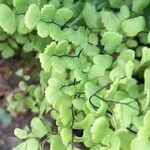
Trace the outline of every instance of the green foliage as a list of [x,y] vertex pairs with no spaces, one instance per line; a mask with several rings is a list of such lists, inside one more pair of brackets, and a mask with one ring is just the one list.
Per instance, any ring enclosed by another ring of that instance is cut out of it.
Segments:
[[17,127],[14,131],[15,136],[21,139],[27,139],[28,137],[27,131],[26,130],[22,130],[18,128]]
[[[31,121],[30,126],[23,129],[15,129],[14,134],[25,141],[12,150],[35,150],[44,149],[44,143],[49,144],[52,150],[66,150],[77,149],[74,143],[80,143],[88,149],[95,150],[129,150],[150,150],[149,116],[150,92],[150,51],[149,47],[150,41],[150,34],[145,13],[146,8],[149,4],[149,0],[132,0],[128,1],[118,0],[110,0],[106,1],[102,0],[75,1],[71,0],[53,0],[49,1],[35,0],[14,0],[10,2],[6,1],[0,1],[0,49],[2,57],[7,59],[13,56],[17,53],[22,56],[21,49],[29,55],[36,54],[35,59],[39,58],[41,65],[40,80],[38,84],[33,84],[29,85],[24,82],[20,82],[18,91],[8,97],[8,111],[12,111],[21,112],[28,109],[37,115]],[[22,76],[22,71],[18,71],[17,75]],[[23,76],[24,81],[28,79],[28,76]]]
[[0,25],[3,29],[3,30],[9,34],[11,34],[15,32],[16,28],[16,23],[15,16],[13,12],[7,5],[1,4],[0,5],[0,15],[1,13],[0,21]]
[[41,16],[42,20],[47,22],[52,21],[53,18],[56,12],[54,5],[48,4],[46,6],[45,4],[41,10]]
[[[108,120],[104,117],[99,117],[101,118],[97,118],[94,122],[91,128],[91,133],[92,139],[94,143],[98,143],[102,141],[107,135],[111,134],[111,132],[109,128],[109,124]],[[99,130],[100,129],[102,130]]]
[[62,142],[60,135],[53,135],[51,143],[51,149],[53,150],[60,149],[65,150],[65,148]]
[[143,0],[145,1],[139,0],[133,0],[132,5],[132,10],[137,13],[141,13],[144,9],[147,5],[148,7],[148,5],[150,2],[149,0]]
[[[135,18],[134,18],[123,21],[121,25],[121,30],[122,28],[123,34],[124,32],[126,36],[132,37],[136,36],[139,32],[143,31],[145,26],[145,21],[143,17],[144,16],[140,16]],[[136,28],[133,27],[137,26],[136,27]]]
[[27,27],[32,30],[33,28],[34,30],[34,28],[38,23],[40,19],[40,11],[37,5],[35,4],[31,4],[33,5],[30,5],[27,12],[26,13],[25,18],[25,22]]
[[1,43],[0,45],[0,49],[2,57],[6,59],[10,58],[10,57],[14,56],[14,52],[13,48],[8,45],[4,43]]
[[110,11],[105,10],[100,13],[102,23],[103,23],[105,28],[107,29],[105,30],[117,32],[120,28],[120,23],[121,23],[119,19],[114,13]]
[[83,11],[83,16],[86,24],[89,28],[93,29],[94,28],[98,28],[98,14],[94,5],[90,4],[91,3],[86,3],[84,8]]
[[45,134],[46,136],[47,130],[40,119],[36,117],[32,119],[31,124],[32,132],[35,137],[42,138]]
[[57,24],[62,26],[63,25],[70,19],[71,19],[71,18],[73,15],[72,11],[67,8],[63,7],[65,8],[61,8],[57,10],[54,18],[54,22],[57,23]]
[[[109,53],[111,54],[115,52],[116,50],[120,45],[122,41],[122,35],[119,34],[115,32],[105,32],[102,36],[102,43],[105,47],[104,50],[105,50]],[[111,41],[110,39],[111,37]]]
[[23,13],[28,9],[29,1],[28,0],[24,0],[20,1],[21,0],[13,0],[13,5],[15,9],[16,12],[19,13]]

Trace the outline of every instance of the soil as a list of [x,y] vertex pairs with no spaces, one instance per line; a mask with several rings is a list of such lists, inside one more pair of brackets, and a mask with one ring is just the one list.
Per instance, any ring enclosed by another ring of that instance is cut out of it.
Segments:
[[[28,125],[32,117],[32,115],[29,111],[23,112],[25,113],[18,114],[14,112],[11,113],[7,112],[6,108],[7,102],[7,96],[11,93],[12,93],[18,88],[18,84],[21,79],[22,81],[21,77],[17,76],[15,73],[19,68],[23,68],[25,72],[25,73],[29,74],[30,71],[33,70],[34,65],[29,63],[27,64],[19,58],[16,58],[18,57],[7,60],[1,59],[0,62],[0,109],[1,109],[5,110],[8,115],[10,115],[11,121],[8,125],[4,126],[1,121],[0,124],[0,150],[10,150],[14,147],[21,142],[19,139],[14,136],[14,129],[18,127],[21,128],[23,128],[27,123]],[[38,82],[36,81],[29,81],[32,82]]]

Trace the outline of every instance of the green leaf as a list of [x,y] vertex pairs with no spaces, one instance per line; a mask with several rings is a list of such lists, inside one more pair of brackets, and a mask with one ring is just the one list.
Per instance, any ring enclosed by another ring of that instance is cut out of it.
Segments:
[[117,130],[115,134],[118,136],[121,142],[120,148],[123,150],[129,150],[130,149],[130,145],[131,141],[132,140],[134,136],[130,133],[129,132],[127,129],[121,129]]
[[143,126],[139,129],[138,134],[139,135],[137,135],[141,142],[145,142],[149,140],[150,134],[150,125],[149,127],[150,124],[147,124]]
[[72,96],[76,94],[76,90],[75,86],[67,86],[69,87],[64,87],[62,90],[63,93],[68,95]]
[[[75,35],[73,32],[73,37],[72,37],[73,39],[72,43],[76,45],[82,45],[83,46],[87,44],[89,47],[93,48],[92,47],[94,48],[95,46],[96,45],[92,46],[91,44],[91,47],[89,43],[88,45],[87,43],[88,39],[87,37],[87,33],[84,27],[79,27],[77,31],[75,31]],[[72,34],[71,32],[71,37],[72,35]]]
[[[140,32],[144,30],[145,26],[145,20],[143,16],[141,16],[133,18],[123,21],[121,25],[121,28],[124,34],[129,37],[134,37],[135,36]],[[136,29],[135,27],[136,25]]]
[[38,5],[40,9],[49,2],[46,1],[48,0],[31,0],[30,4],[31,3],[34,3]]
[[26,141],[18,145],[14,148],[11,150],[27,150],[27,142]]
[[150,121],[150,110],[148,110],[144,117],[143,123],[145,124],[143,125],[148,125],[149,127]]
[[86,24],[89,28],[93,29],[94,28],[98,28],[98,14],[94,5],[90,3],[86,3],[84,8],[83,11],[83,16]]
[[51,142],[51,150],[65,150],[65,148],[62,142],[60,135],[53,135],[51,139],[52,139]]
[[51,4],[47,4],[46,6],[45,4],[41,10],[41,19],[47,22],[52,21],[52,19],[53,19],[56,12],[54,5]]
[[18,18],[18,24],[17,29],[18,33],[22,34],[26,34],[30,32],[31,32],[27,27],[25,23],[24,16],[25,15],[19,15]]
[[[59,89],[57,89],[52,86],[48,86],[45,91],[45,95],[48,102],[49,103],[53,105],[54,107],[55,103],[59,102],[60,103],[58,104],[62,104],[62,100],[61,103],[60,102],[60,98],[61,100],[62,93],[57,90]],[[60,107],[56,108],[59,109],[59,108]]]
[[62,122],[64,126],[68,124],[73,118],[72,117],[72,112],[71,108],[68,108],[64,106],[61,106],[60,109],[60,117]]
[[145,92],[145,95],[148,90],[150,93],[150,85],[149,87],[150,83],[150,77],[149,79],[150,75],[150,68],[147,68],[144,73],[144,94]]
[[68,145],[71,141],[72,143],[72,130],[68,128],[63,128],[60,132],[60,133],[62,140],[63,144],[66,145]]
[[140,66],[146,65],[150,63],[150,49],[146,47],[143,47],[142,50],[142,58],[140,62]]
[[64,39],[64,35],[63,32],[58,25],[54,24],[55,23],[50,23],[49,26],[49,34],[52,39],[56,41],[60,41]]
[[13,56],[14,56],[14,50],[8,45],[2,43],[0,46],[0,50],[3,52],[1,54],[3,58],[7,59]]
[[150,32],[149,30],[148,37],[148,43],[150,43]]
[[42,38],[44,38],[49,36],[49,24],[41,21],[37,24],[37,31],[38,35]]
[[34,29],[36,25],[37,25],[39,21],[41,16],[40,15],[40,11],[37,5],[35,4],[31,4],[28,8],[28,9],[25,15],[25,21],[26,25],[30,30]]
[[118,120],[120,128],[121,127],[128,127],[132,122],[133,117],[137,116],[139,112],[138,109],[139,109],[138,106],[137,102],[130,98],[122,100],[119,102],[125,103],[127,104],[116,104],[115,106],[115,110],[114,108],[115,115]]
[[48,82],[49,86],[53,88],[55,90],[57,90],[61,88],[61,86],[62,86],[60,81],[58,81],[60,80],[55,77],[53,77],[49,79]]
[[20,0],[22,1],[18,0],[13,0],[13,6],[14,6],[17,13],[20,14],[18,13],[23,13],[28,9],[29,1],[27,0]]
[[45,50],[46,45],[48,45],[50,41],[50,39],[48,38],[42,38],[38,36],[33,36],[32,38],[32,42],[31,42],[33,46],[33,49],[34,47],[35,51],[39,51],[40,53],[44,48]]
[[112,81],[113,81],[117,78],[120,78],[124,77],[125,73],[120,66],[116,66],[112,71],[111,69],[109,76]]
[[98,54],[99,53],[99,49],[94,45],[88,44],[83,48],[83,53],[86,55],[90,56],[94,56]]
[[114,134],[111,134],[107,136],[102,140],[102,144],[106,145],[108,149],[113,150],[120,150],[120,146],[121,142],[119,138],[117,138],[119,137]]
[[30,53],[29,52],[33,51],[33,47],[32,43],[30,43],[29,41],[25,43],[23,47],[24,52]]
[[63,5],[68,8],[71,8],[73,5],[73,0],[63,0]]
[[103,12],[99,15],[101,15],[102,23],[103,23],[105,28],[106,28],[107,31],[114,31],[115,32],[119,30],[120,28],[120,24],[121,22],[120,21],[114,13],[109,11],[101,11]]
[[23,36],[25,35],[17,34],[15,38],[16,38],[16,42],[20,44],[23,44],[27,42],[28,41],[27,37]]
[[137,13],[143,13],[141,12],[145,9],[144,8],[148,6],[150,2],[149,0],[143,0],[145,1],[141,0],[133,0],[132,5],[132,11],[136,12]]
[[143,142],[142,143],[140,139],[136,138],[132,140],[130,147],[131,150],[150,150],[150,141]]
[[[146,32],[142,32],[138,34],[139,39],[141,43],[142,44],[147,45],[148,43],[148,33]],[[146,18],[145,17],[145,19],[146,19]]]
[[94,33],[91,33],[89,36],[89,42],[92,44],[97,45],[99,40],[98,35]]
[[[45,49],[44,54],[48,55],[49,57],[53,55],[54,54],[60,56],[64,54],[66,54],[66,53],[68,49],[68,42],[66,40],[58,42],[57,46],[56,43],[57,42],[52,42],[48,45],[47,46]],[[54,57],[52,58],[53,60],[58,59],[57,57]]]
[[90,70],[88,76],[89,79],[91,79],[103,76],[105,72],[105,68],[101,65],[96,65],[98,64],[94,65],[90,68]]
[[61,8],[57,10],[54,18],[54,22],[62,26],[69,20],[72,18],[73,14],[73,12],[67,8],[63,7],[64,8]]
[[0,5],[0,15],[1,13],[0,18],[0,25],[3,29],[3,30],[9,34],[11,34],[15,32],[16,28],[16,23],[15,16],[13,12],[7,5],[1,4]]
[[113,60],[112,56],[105,54],[107,55],[100,55],[100,54],[96,56],[93,58],[93,61],[95,64],[104,66],[105,69],[109,69],[111,66],[113,62]]
[[15,136],[16,136],[21,139],[25,139],[28,138],[28,135],[26,130],[22,130],[18,128],[17,127],[14,131]]
[[51,43],[47,45],[44,51],[44,54],[48,54],[46,55],[51,56],[54,54],[55,54],[56,46],[56,42],[51,42]]
[[6,32],[5,33],[1,27],[0,28],[0,33],[1,37],[0,35],[0,41],[3,41],[7,39],[8,38],[8,34]]
[[132,122],[133,124],[133,126],[134,124],[136,128],[138,128],[142,127],[143,123],[143,116],[137,117],[139,116],[135,117],[134,117]]
[[27,145],[26,150],[39,150],[39,148],[40,146],[38,141],[34,138],[31,138],[27,140],[26,143]]
[[78,81],[83,80],[81,81],[85,81],[87,77],[86,78],[86,74],[83,73],[80,69],[76,68],[74,71],[74,76],[77,80]]
[[63,41],[58,42],[57,46],[56,44],[56,50],[55,51],[53,50],[56,55],[62,55],[66,53],[68,49],[68,43],[66,40]]
[[49,55],[42,53],[39,55],[41,65],[42,67],[45,71],[45,72],[49,72],[51,68],[51,57]]
[[127,86],[126,84],[126,90],[131,98],[138,98],[140,95],[139,91],[139,87],[136,82],[137,81],[129,78],[127,82],[126,81]]
[[120,8],[123,3],[123,0],[109,0],[109,2],[112,8]]
[[85,103],[83,99],[77,100],[79,99],[74,99],[72,102],[74,108],[78,110],[82,110],[84,106]]
[[[74,125],[76,127],[81,129],[85,129],[90,127],[94,121],[94,118],[92,114],[88,114],[83,120],[79,122],[75,122]],[[76,101],[77,101],[77,100],[76,99]]]
[[116,78],[110,86],[110,88],[106,91],[105,95],[106,97],[110,97],[114,95],[116,92],[119,85],[120,80],[118,79],[120,78]]
[[94,94],[97,89],[98,89],[97,86],[90,82],[86,82],[85,87],[84,91],[85,89],[85,95],[87,98],[91,98],[89,97]]
[[82,45],[82,46],[86,45],[87,46],[88,45],[88,47],[92,47],[93,45],[87,44],[88,39],[87,38],[87,33],[85,29],[86,28],[84,28],[80,26],[77,31],[74,30],[70,28],[67,28],[63,30],[65,35],[65,39],[66,39],[74,44],[78,46],[78,45]]
[[122,35],[118,34],[120,33],[112,32],[104,32],[104,34],[102,36],[102,43],[105,47],[105,50],[109,53],[111,54],[117,50],[117,49],[120,45],[122,41]]
[[66,69],[65,66],[65,61],[64,61],[57,57],[52,57],[51,59],[52,65],[55,71],[55,72],[60,73],[64,73]]
[[133,69],[134,65],[132,61],[128,61],[125,67],[126,75],[128,79],[131,79],[133,71]]
[[118,12],[117,16],[119,19],[119,20],[123,21],[129,18],[130,17],[130,13],[129,8],[125,5],[121,7],[119,13]]
[[126,42],[127,47],[130,48],[136,48],[138,46],[138,42],[135,40],[131,38],[129,38]]
[[117,59],[117,63],[118,63],[122,70],[123,71],[127,62],[129,61],[133,61],[135,57],[135,52],[133,50],[129,49],[122,51],[120,55]]
[[31,124],[32,132],[36,137],[41,138],[46,135],[48,131],[47,130],[46,128],[40,119],[41,118],[36,117],[32,119]]
[[51,0],[50,3],[51,4],[55,6],[55,8],[59,8],[60,4],[60,0]]
[[83,131],[83,135],[84,141],[85,146],[89,147],[93,147],[93,145],[95,145],[92,140],[90,129],[89,127],[88,129],[84,129]]
[[107,135],[111,134],[111,130],[109,128],[109,123],[106,117],[102,116],[104,117],[100,117],[95,120],[91,128],[91,131],[92,139],[94,143],[98,143],[102,141],[100,140],[103,140]]

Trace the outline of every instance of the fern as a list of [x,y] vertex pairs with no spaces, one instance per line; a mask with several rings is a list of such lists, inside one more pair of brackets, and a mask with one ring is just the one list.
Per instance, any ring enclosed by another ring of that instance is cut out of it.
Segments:
[[[7,59],[14,56],[17,52],[30,54],[34,51],[36,55],[35,59],[39,58],[41,66],[40,80],[38,85],[32,85],[28,86],[25,82],[20,82],[18,92],[8,98],[8,111],[14,111],[21,112],[24,107],[26,107],[38,115],[31,120],[30,126],[23,129],[16,128],[13,134],[24,141],[12,150],[36,150],[43,149],[45,142],[49,145],[52,150],[67,150],[76,149],[75,143],[79,143],[83,145],[88,149],[95,150],[100,149],[104,150],[108,149],[115,150],[125,150],[129,149],[134,150],[150,150],[149,116],[150,92],[150,67],[149,69],[150,57],[149,47],[150,39],[150,32],[146,23],[145,8],[149,5],[149,1],[135,0],[128,1],[118,0],[110,0],[106,1],[102,0],[77,1],[69,0],[53,0],[49,1],[43,0],[21,0],[5,1],[1,0],[0,5],[0,48],[1,56]],[[45,114],[50,114],[53,121],[53,123],[45,117]],[[23,75],[21,70],[16,73],[21,76]],[[24,81],[28,79],[28,76],[23,76]],[[19,51],[21,47],[23,52]],[[53,125],[54,121],[57,124]]]

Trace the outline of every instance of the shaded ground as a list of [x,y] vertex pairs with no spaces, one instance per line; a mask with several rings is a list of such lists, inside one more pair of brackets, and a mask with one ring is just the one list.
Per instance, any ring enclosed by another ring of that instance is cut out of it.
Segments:
[[7,101],[6,100],[9,93],[13,93],[17,87],[18,84],[21,79],[21,78],[16,75],[15,74],[16,70],[23,67],[24,71],[27,73],[28,73],[32,70],[34,70],[35,66],[32,64],[27,63],[29,64],[24,63],[24,61],[19,58],[12,58],[14,59],[5,60],[1,59],[0,62],[0,150],[11,150],[16,145],[21,142],[21,141],[14,136],[13,132],[16,127],[20,127],[21,128],[25,126],[31,120],[32,116],[30,112],[26,112],[21,114],[18,114],[14,112],[10,114],[8,113],[6,109],[6,105]]

